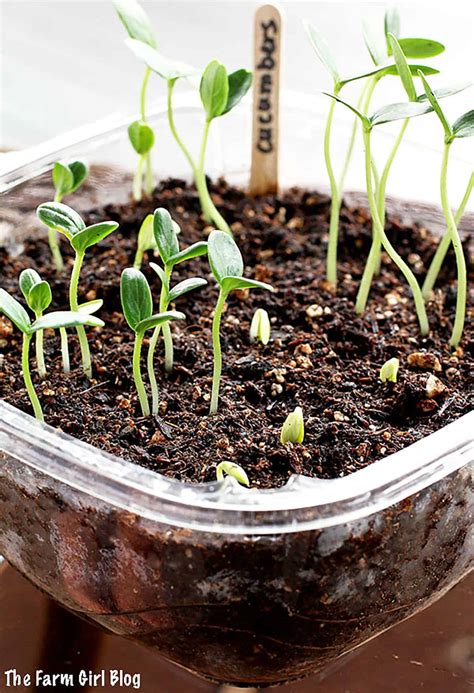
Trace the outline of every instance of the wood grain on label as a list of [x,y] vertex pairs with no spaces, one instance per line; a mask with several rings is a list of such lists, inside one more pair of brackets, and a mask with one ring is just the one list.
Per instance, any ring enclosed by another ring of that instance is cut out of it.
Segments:
[[253,118],[251,171],[249,191],[252,195],[278,192],[279,111],[282,18],[279,11],[274,5],[263,5],[256,11],[254,25],[254,65],[253,88]]

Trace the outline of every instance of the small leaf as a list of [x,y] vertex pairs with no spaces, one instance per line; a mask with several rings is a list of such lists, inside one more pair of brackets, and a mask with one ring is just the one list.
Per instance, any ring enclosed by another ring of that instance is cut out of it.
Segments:
[[8,319],[21,331],[24,333],[29,333],[31,325],[31,321],[29,315],[20,303],[3,289],[0,288],[0,312],[5,314]]
[[223,114],[227,106],[229,95],[229,84],[226,67],[215,59],[208,64],[203,73],[200,86],[200,96],[206,113],[206,117],[208,121]]
[[407,58],[422,59],[430,58],[441,54],[445,49],[444,45],[434,40],[422,38],[399,38],[398,41],[401,49]]
[[251,342],[260,342],[265,345],[269,343],[271,332],[271,326],[269,317],[267,311],[259,307],[255,312],[252,319],[250,329],[250,338]]
[[103,305],[103,299],[96,299],[80,304],[78,307],[79,312],[85,314],[90,315],[98,311]]
[[48,308],[52,301],[52,294],[50,286],[47,281],[40,281],[31,287],[27,302],[32,311],[36,313],[41,313]]
[[[390,75],[399,76],[399,72],[397,66],[393,64],[388,65],[380,65],[368,71],[346,78],[340,80],[339,85],[341,87],[351,82],[373,76],[380,78],[386,75]],[[417,77],[419,69],[425,74],[438,74],[440,70],[427,66],[411,64],[408,68],[412,76]]]
[[150,262],[150,266],[155,272],[159,277],[162,283],[167,291],[169,290],[169,280],[166,273],[162,267],[153,262]]
[[52,176],[54,186],[58,195],[61,197],[69,193],[73,187],[74,181],[74,177],[72,172],[69,167],[60,162],[56,162],[53,167]]
[[170,257],[167,263],[169,265],[174,265],[179,264],[190,259],[205,255],[208,250],[208,243],[204,241],[200,241],[193,244],[187,248]]
[[333,56],[326,41],[316,28],[312,24],[305,20],[303,23],[311,43],[319,59],[323,65],[331,75],[335,83],[339,83],[339,73]]
[[395,36],[391,33],[388,33],[388,38],[400,78],[404,88],[410,101],[415,101],[417,97],[416,90],[411,73],[404,54]]
[[208,244],[208,254],[211,270],[217,282],[221,285],[224,278],[231,276],[234,277],[241,277],[243,273],[243,260],[239,249],[233,238],[228,233],[215,230],[210,233]]
[[237,105],[247,93],[252,83],[252,73],[244,69],[240,69],[228,75],[228,85],[229,87],[227,103],[225,109],[222,114],[223,115],[227,113]]
[[252,288],[262,289],[274,292],[274,288],[269,284],[259,281],[237,276],[229,276],[222,279],[221,286],[223,292],[227,294],[234,290],[247,289],[254,289]]
[[98,243],[118,228],[119,224],[113,221],[105,221],[89,226],[72,237],[71,244],[76,251],[81,252]]
[[176,285],[169,291],[168,298],[168,302],[172,302],[181,296],[191,291],[201,287],[207,284],[206,280],[202,278],[190,278],[185,280],[184,280]]
[[72,193],[76,191],[81,185],[87,177],[89,172],[88,166],[84,162],[77,160],[79,161],[74,161],[69,164],[69,168],[73,176],[73,183],[72,187],[69,192]]
[[430,103],[412,102],[403,102],[401,103],[396,103],[385,106],[379,109],[370,116],[369,120],[372,126],[373,127],[378,125],[425,114],[432,110]]
[[176,311],[167,311],[165,312],[159,313],[146,318],[137,324],[136,329],[136,333],[142,333],[149,329],[152,329],[156,327],[172,320],[183,320],[187,318],[182,312]]
[[137,244],[139,252],[142,253],[149,250],[153,250],[158,249],[154,238],[153,231],[153,214],[148,214],[143,221],[138,234]]
[[156,42],[152,25],[148,16],[136,0],[113,0],[114,7],[127,32],[131,39],[135,39],[145,43],[152,47],[156,47]]
[[325,92],[321,92],[325,95],[344,105],[359,117],[364,127],[369,128],[369,130],[371,126],[370,119],[359,110],[355,107],[340,98],[339,96]]
[[250,483],[247,475],[245,471],[242,467],[235,463],[228,461],[223,461],[218,464],[216,471],[216,478],[218,482],[224,481],[224,475],[230,476],[234,478],[242,485],[249,487]]
[[198,70],[192,66],[186,64],[166,57],[143,42],[131,39],[127,39],[125,43],[139,59],[143,61],[150,69],[166,80],[170,81],[198,74]]
[[54,329],[75,327],[81,325],[85,325],[95,327],[102,327],[105,323],[97,317],[79,312],[67,311],[58,311],[49,313],[37,319],[31,326],[31,333],[46,329]]
[[37,209],[37,216],[46,226],[63,234],[70,240],[75,235],[85,228],[85,224],[81,216],[74,210],[70,207],[62,203],[54,202],[48,202],[40,205]]
[[154,225],[153,229],[155,241],[161,257],[163,264],[167,265],[171,257],[179,252],[179,244],[175,228],[171,217],[168,211],[163,208],[157,208],[154,213]]
[[[438,99],[445,98],[455,94],[459,93],[472,86],[473,82],[462,82],[464,83],[459,83],[446,87],[442,87],[435,90],[431,90],[433,95]],[[427,98],[426,92],[417,97],[417,101],[426,101],[428,97]],[[429,74],[422,70],[423,74]]]
[[40,283],[42,280],[40,275],[33,269],[26,269],[21,272],[19,279],[19,287],[24,297],[28,302],[28,297],[31,289],[34,285]]
[[120,293],[122,306],[125,318],[131,329],[136,332],[138,324],[152,315],[153,306],[150,288],[146,279],[142,272],[134,268],[127,268],[122,272],[120,286]]
[[452,127],[453,133],[455,138],[464,138],[474,136],[474,110],[470,110],[464,114],[459,118],[455,121]]
[[387,44],[387,54],[392,56],[392,46],[389,40],[389,34],[391,34],[398,38],[400,31],[400,19],[398,9],[395,7],[389,9],[385,12],[384,23],[384,28]]
[[437,115],[443,127],[445,133],[445,137],[448,138],[452,137],[452,130],[450,125],[440,105],[436,96],[432,90],[429,84],[421,72],[420,71],[419,75],[422,81],[426,96],[426,101],[420,102],[424,103],[428,102]]
[[395,383],[397,382],[397,376],[399,368],[399,359],[394,357],[385,362],[381,368],[379,373],[379,377],[382,382],[386,382],[389,381]]
[[149,152],[152,148],[154,144],[154,133],[151,127],[146,123],[142,121],[133,121],[128,128],[128,133],[130,141],[134,149],[139,155],[143,155]]
[[303,412],[301,407],[297,406],[287,417],[281,429],[280,438],[281,443],[285,444],[289,442],[294,443],[303,443],[305,433],[304,424]]
[[[363,22],[363,38],[368,51],[375,65],[380,65],[386,61],[386,52],[385,47],[376,35],[372,28],[372,23],[365,20]],[[383,38],[382,34],[381,38]]]

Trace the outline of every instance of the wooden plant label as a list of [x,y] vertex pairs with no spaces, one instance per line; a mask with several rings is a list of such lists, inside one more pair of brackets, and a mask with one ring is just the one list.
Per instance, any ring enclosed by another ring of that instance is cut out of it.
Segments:
[[279,100],[282,22],[280,13],[274,5],[263,5],[256,11],[254,25],[254,65],[253,88],[253,118],[251,170],[249,192],[254,195],[278,192],[279,108]]

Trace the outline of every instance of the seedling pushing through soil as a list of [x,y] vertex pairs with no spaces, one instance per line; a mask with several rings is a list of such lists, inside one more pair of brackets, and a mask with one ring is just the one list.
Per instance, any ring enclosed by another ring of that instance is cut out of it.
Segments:
[[394,357],[385,362],[382,366],[379,373],[379,378],[383,383],[388,382],[386,381],[396,383],[399,367],[399,358]]
[[302,443],[304,440],[305,433],[303,411],[301,407],[297,406],[286,418],[282,426],[280,434],[280,440],[282,444],[291,443]]
[[250,483],[247,475],[245,471],[242,467],[235,463],[227,461],[223,461],[219,463],[216,469],[216,477],[218,482],[223,481],[226,475],[231,476],[237,480],[239,484],[249,487]]
[[[52,295],[50,286],[47,282],[42,280],[39,274],[34,269],[26,269],[20,274],[19,283],[20,289],[30,310],[34,312],[36,320],[41,318],[42,314],[50,306],[52,299]],[[44,358],[43,343],[43,331],[39,329],[36,333],[35,344],[37,369],[41,378],[46,377],[46,370]]]
[[241,254],[237,245],[231,236],[224,232],[216,230],[211,232],[208,243],[208,253],[211,270],[220,288],[219,295],[214,314],[212,329],[214,360],[210,414],[217,412],[222,368],[222,355],[220,339],[220,325],[224,306],[228,296],[233,290],[258,288],[273,291],[273,286],[256,280],[247,279],[242,276],[244,268]]
[[267,311],[264,309],[260,308],[255,311],[250,328],[250,340],[253,342],[260,342],[264,345],[268,344],[269,340],[270,340],[271,330],[270,320]]

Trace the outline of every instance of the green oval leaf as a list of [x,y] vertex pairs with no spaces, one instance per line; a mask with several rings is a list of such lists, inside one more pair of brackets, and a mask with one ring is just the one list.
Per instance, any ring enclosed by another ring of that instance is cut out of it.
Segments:
[[163,268],[161,267],[157,264],[153,262],[149,262],[150,266],[160,279],[166,290],[168,293],[169,287],[169,280],[167,275]]
[[470,110],[464,114],[453,123],[452,130],[455,138],[464,138],[474,136],[474,110]]
[[83,325],[95,327],[102,327],[105,323],[97,317],[78,312],[70,311],[56,311],[48,314],[37,319],[31,326],[30,334],[41,330],[48,329],[68,328]]
[[118,228],[119,224],[113,221],[107,221],[92,225],[77,233],[71,240],[71,244],[76,251],[81,252],[98,243]]
[[221,285],[223,292],[227,294],[234,290],[243,289],[262,289],[274,292],[274,288],[269,284],[259,281],[237,276],[227,276],[222,280]]
[[40,205],[37,209],[37,216],[46,226],[63,234],[70,240],[75,235],[85,228],[85,224],[81,216],[74,210],[70,207],[62,203],[56,202],[48,202]]
[[122,272],[120,286],[120,293],[122,306],[125,318],[131,329],[136,332],[138,324],[147,318],[151,317],[153,308],[152,297],[149,285],[145,277],[141,271],[134,268],[127,268]]
[[50,286],[46,281],[40,281],[31,287],[28,297],[28,306],[36,313],[42,313],[48,308],[52,301],[52,294]]
[[202,278],[189,278],[179,283],[170,290],[168,296],[168,302],[172,302],[181,296],[187,293],[203,286],[207,284],[206,280]]
[[128,133],[130,141],[133,147],[138,154],[143,155],[149,152],[152,148],[154,144],[154,133],[151,127],[146,123],[142,121],[133,121],[128,128]]
[[226,67],[215,59],[208,64],[203,73],[200,85],[200,96],[206,113],[206,117],[208,121],[223,114],[227,106],[229,95],[229,84]]
[[187,318],[182,312],[176,311],[167,311],[160,313],[156,314],[142,320],[136,327],[136,333],[142,333],[149,329],[152,329],[156,327],[172,320],[183,320]]
[[156,42],[152,25],[148,16],[136,0],[113,0],[114,7],[128,34],[131,38],[141,41],[152,47],[156,47]]
[[74,192],[80,187],[87,177],[89,172],[88,166],[83,162],[78,160],[72,162],[68,165],[73,177],[73,184],[70,190],[70,194]]
[[79,312],[85,314],[90,315],[98,311],[103,305],[103,299],[96,299],[80,304],[78,307]]
[[193,244],[187,248],[170,257],[167,264],[171,265],[175,265],[194,258],[205,255],[208,249],[208,242],[202,241]]
[[226,106],[222,114],[223,115],[227,113],[237,105],[247,93],[252,83],[252,73],[244,69],[240,69],[228,75],[228,97]]
[[399,120],[422,115],[431,111],[432,109],[430,103],[412,102],[404,102],[400,103],[396,103],[385,106],[379,109],[373,114],[369,118],[371,125],[374,126]]
[[179,244],[175,227],[172,219],[168,211],[163,208],[157,208],[154,213],[154,224],[153,228],[154,238],[163,264],[167,265],[171,257],[179,253]]
[[227,233],[215,230],[210,233],[208,244],[208,254],[211,270],[217,282],[221,285],[224,278],[231,276],[234,277],[240,277],[243,273],[243,260],[239,249],[233,238]]
[[31,321],[29,315],[20,303],[3,289],[0,288],[0,310],[18,329],[24,333],[30,333]]
[[28,303],[28,298],[31,288],[42,281],[41,277],[38,272],[33,269],[26,269],[21,272],[19,279],[19,286],[22,293],[25,299]]
[[416,101],[417,95],[411,72],[408,65],[404,54],[395,36],[392,33],[388,33],[388,38],[392,51],[397,69],[404,88],[410,101]]
[[149,46],[142,42],[131,39],[127,39],[125,43],[135,55],[141,60],[153,71],[165,80],[169,81],[192,76],[198,74],[198,70],[194,67],[182,62],[168,58]]
[[439,42],[430,39],[420,38],[399,38],[398,41],[401,49],[407,58],[424,59],[436,56],[444,52],[445,46]]
[[140,228],[138,235],[137,243],[139,252],[143,253],[148,250],[153,250],[158,249],[154,238],[153,231],[153,214],[149,214],[144,219]]
[[339,83],[339,72],[334,58],[325,39],[315,27],[309,22],[305,20],[303,23],[308,36],[313,47],[319,59],[328,72],[330,73],[335,83]]
[[60,162],[56,162],[53,167],[52,176],[53,183],[57,194],[61,197],[69,193],[73,187],[74,181],[73,174],[69,167]]

